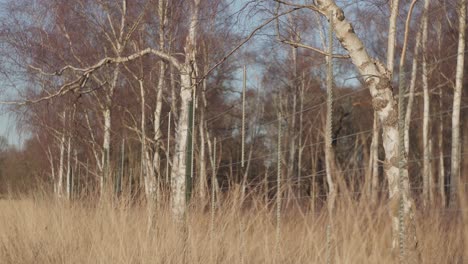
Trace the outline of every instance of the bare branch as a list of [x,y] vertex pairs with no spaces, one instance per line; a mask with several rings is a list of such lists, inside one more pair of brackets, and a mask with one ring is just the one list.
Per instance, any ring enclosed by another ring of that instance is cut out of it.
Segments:
[[277,14],[263,23],[257,27],[243,40],[229,52],[220,60],[216,63],[206,72],[201,76],[199,81],[197,85],[201,83],[203,80],[205,78],[215,69],[220,65],[223,63],[239,49],[253,37],[257,31],[261,30],[263,28],[279,17],[286,15],[293,12],[301,9],[305,7],[295,7],[283,13],[279,14]]
[[312,10],[318,12],[322,13],[319,8],[318,8],[314,5],[307,5],[297,4],[285,1],[279,0],[273,0],[276,2],[280,4],[284,4],[285,5],[294,7],[299,8],[304,8]]
[[[282,43],[290,45],[296,48],[299,47],[314,51],[318,53],[326,56],[330,56],[331,55],[327,52],[311,46],[295,41],[281,37],[279,22],[278,16],[275,20],[276,20],[276,33],[278,41]],[[283,4],[297,6],[297,5],[278,0],[274,0],[278,3],[274,13],[277,15],[280,7],[280,4]],[[332,57],[337,58],[347,59],[351,57],[349,55],[345,55],[333,54]],[[313,9],[314,11],[318,11],[319,10]]]
[[[297,42],[292,41],[290,40],[280,39],[279,41],[286,44],[291,45],[295,47],[299,47],[314,51],[318,53],[326,56],[330,56],[330,53],[327,52],[314,47]],[[350,57],[349,55],[333,54],[332,53],[332,57],[335,58],[345,59],[349,59]]]
[[110,64],[118,64],[128,62],[149,54],[152,54],[170,62],[175,67],[179,70],[182,70],[181,65],[177,59],[166,53],[150,48],[145,49],[125,57],[114,57],[116,58],[108,57],[102,59],[97,63],[92,66],[85,68],[79,68],[69,65],[68,65],[53,73],[48,73],[37,67],[30,65],[28,66],[42,74],[48,76],[58,76],[62,75],[64,71],[69,70],[83,73],[78,78],[61,86],[59,90],[56,92],[40,98],[31,100],[13,101],[0,101],[0,104],[9,105],[17,105],[21,106],[33,103],[38,103],[42,101],[49,100],[55,97],[61,96],[73,90],[78,89],[84,85],[91,74],[105,65]]

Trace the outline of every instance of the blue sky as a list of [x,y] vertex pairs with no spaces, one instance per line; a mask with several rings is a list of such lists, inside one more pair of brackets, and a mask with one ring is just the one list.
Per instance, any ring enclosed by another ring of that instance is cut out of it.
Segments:
[[[7,138],[10,144],[17,146],[21,146],[24,139],[16,129],[16,119],[14,114],[7,111],[5,107],[0,105],[0,136]],[[11,94],[12,90],[11,92],[12,87],[6,84],[5,80],[0,80],[0,91],[2,91],[0,94],[0,101],[6,101],[12,98],[6,94]],[[0,5],[7,3],[10,0],[0,0]],[[0,8],[0,13],[3,12],[3,8]],[[5,89],[10,89],[6,91]]]
[[0,114],[0,136],[2,136],[8,139],[9,144],[17,146],[21,146],[24,139],[16,129],[16,123],[14,114],[10,114],[4,111]]

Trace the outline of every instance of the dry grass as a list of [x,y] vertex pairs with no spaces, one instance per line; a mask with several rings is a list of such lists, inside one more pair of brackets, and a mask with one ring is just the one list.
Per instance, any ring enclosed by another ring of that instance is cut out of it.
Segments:
[[[281,234],[281,253],[275,254],[275,219],[272,212],[260,206],[251,206],[241,212],[234,203],[226,202],[216,214],[214,240],[211,239],[209,210],[192,209],[188,215],[185,232],[172,222],[167,210],[162,209],[157,212],[155,228],[150,234],[147,230],[147,209],[143,204],[130,206],[125,203],[102,202],[90,207],[90,202],[66,203],[43,197],[17,200],[0,200],[0,263],[198,263],[326,263],[327,240],[326,231],[329,217],[325,214],[307,212],[303,214],[293,209],[284,210]],[[388,214],[384,205],[372,210],[365,204],[348,201],[340,201],[331,228],[331,246],[332,263],[394,263],[390,248],[390,226]],[[434,210],[417,217],[418,232],[423,263],[461,263],[468,260],[468,252],[464,251],[463,222],[452,212]]]

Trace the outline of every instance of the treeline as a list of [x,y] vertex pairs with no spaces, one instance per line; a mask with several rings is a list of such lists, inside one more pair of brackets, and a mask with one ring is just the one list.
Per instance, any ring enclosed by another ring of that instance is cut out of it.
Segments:
[[[342,36],[335,35],[334,56],[334,87],[331,153],[325,154],[327,35],[327,19],[303,9],[291,13],[288,5],[279,5],[274,1],[241,4],[223,0],[195,1],[138,0],[134,1],[28,1],[3,2],[1,20],[2,70],[5,75],[4,88],[15,93],[10,111],[17,111],[19,126],[32,136],[20,150],[11,149],[2,151],[2,180],[1,191],[36,189],[38,184],[60,196],[99,194],[108,185],[119,192],[126,188],[132,193],[156,199],[161,193],[177,186],[185,193],[185,179],[192,181],[193,195],[206,200],[213,185],[221,192],[238,187],[244,192],[257,192],[268,199],[274,197],[278,149],[280,153],[286,197],[301,199],[327,193],[326,157],[331,156],[331,169],[338,188],[352,190],[357,197],[384,198],[389,184],[384,174],[388,157],[386,123],[373,114],[385,100],[376,96],[363,72],[351,65],[355,60]],[[404,88],[407,156],[411,192],[431,201],[440,199],[445,205],[451,182],[452,141],[451,118],[453,107],[458,48],[458,7],[455,1],[442,1],[425,6],[417,4],[412,11],[408,3],[400,3],[400,14],[395,21],[395,60],[399,60],[404,46],[407,51],[404,69],[395,64],[386,72],[397,104],[397,90]],[[372,2],[346,7],[356,31],[378,69],[387,54],[388,23],[376,23],[388,20],[391,9]],[[467,104],[465,75],[461,100],[461,183],[465,185],[468,165],[464,150],[468,143]],[[406,17],[410,11],[409,36],[406,48],[404,39]],[[242,96],[242,69],[246,65],[246,95]],[[248,34],[257,28],[263,37],[250,39]],[[279,129],[283,140],[279,148],[276,143]],[[404,87],[399,87],[398,82],[402,75],[406,80]],[[278,124],[278,112],[283,118]]]

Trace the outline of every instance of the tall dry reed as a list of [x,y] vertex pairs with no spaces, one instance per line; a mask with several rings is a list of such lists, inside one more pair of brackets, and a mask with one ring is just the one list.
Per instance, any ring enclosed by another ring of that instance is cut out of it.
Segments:
[[[187,216],[185,230],[172,221],[168,210],[162,206],[157,213],[153,229],[147,232],[148,211],[144,202],[130,204],[127,199],[117,200],[60,202],[43,195],[39,197],[0,200],[0,263],[183,263],[240,263],[241,257],[245,263],[326,263],[328,217],[326,211],[311,213],[304,205],[300,211],[296,202],[289,208],[282,209],[280,253],[275,253],[275,208],[262,205],[260,199],[247,202],[241,210],[233,195],[225,197],[216,212],[213,238],[210,229],[210,209],[192,206]],[[385,203],[373,208],[367,203],[349,199],[337,199],[330,237],[332,263],[393,263],[390,241],[391,229],[388,212]],[[420,249],[424,263],[461,263],[468,261],[468,253],[464,244],[463,234],[467,234],[461,215],[467,208],[455,211],[436,208],[417,215],[417,229]],[[243,231],[238,229],[241,218]]]

